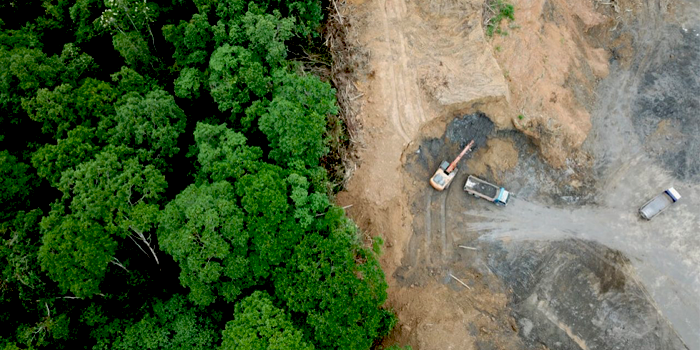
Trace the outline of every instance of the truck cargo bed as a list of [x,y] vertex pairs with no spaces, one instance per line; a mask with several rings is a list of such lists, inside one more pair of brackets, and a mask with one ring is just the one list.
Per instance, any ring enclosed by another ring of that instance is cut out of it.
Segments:
[[492,200],[498,195],[499,188],[495,186],[480,180],[480,179],[470,176],[467,181],[465,185],[465,191],[472,191],[487,197]]

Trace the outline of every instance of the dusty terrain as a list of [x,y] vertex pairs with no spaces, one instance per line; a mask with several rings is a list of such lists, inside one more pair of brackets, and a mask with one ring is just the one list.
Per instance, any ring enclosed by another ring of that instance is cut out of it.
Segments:
[[[698,213],[700,189],[700,122],[697,115],[700,80],[697,4],[659,0],[645,2],[629,0],[611,2],[550,0],[514,1],[516,22],[501,24],[508,36],[484,37],[482,1],[465,0],[418,2],[399,0],[350,0],[336,4],[348,31],[348,39],[369,58],[357,67],[352,88],[357,94],[349,98],[360,132],[354,136],[360,159],[346,190],[337,198],[366,233],[386,239],[382,263],[390,286],[388,306],[396,310],[401,323],[384,344],[410,344],[415,349],[543,349],[647,348],[652,349],[699,348],[700,296],[700,217]],[[506,209],[468,197],[460,190],[468,173],[477,174],[518,194]],[[438,194],[426,182],[441,160],[451,158],[472,138],[478,146],[462,165],[452,188]],[[635,213],[640,203],[672,184],[685,195],[681,203],[650,223],[640,221]]]

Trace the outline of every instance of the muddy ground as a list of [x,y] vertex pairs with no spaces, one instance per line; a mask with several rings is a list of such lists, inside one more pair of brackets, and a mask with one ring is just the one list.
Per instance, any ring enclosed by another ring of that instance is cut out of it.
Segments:
[[[347,189],[337,199],[365,231],[385,238],[386,245],[382,263],[390,285],[388,306],[397,311],[400,325],[384,344],[409,344],[418,349],[700,349],[700,91],[700,3],[673,1],[515,1],[516,19],[508,37],[485,38],[481,27],[483,2],[466,0],[422,2],[395,0],[355,0],[339,6],[351,37],[368,61],[358,66],[352,89],[362,135],[355,140],[360,158]],[[510,190],[516,195],[505,209],[466,195],[461,188],[470,172]],[[465,158],[450,189],[436,193],[426,182],[441,161],[454,157],[471,138],[478,147]],[[639,205],[672,185],[684,196],[674,207],[648,222],[638,218]]]

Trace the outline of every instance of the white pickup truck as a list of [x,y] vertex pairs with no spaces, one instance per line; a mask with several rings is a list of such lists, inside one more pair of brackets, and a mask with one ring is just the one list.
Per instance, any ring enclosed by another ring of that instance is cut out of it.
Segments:
[[651,220],[655,216],[659,214],[676,202],[681,198],[680,194],[672,187],[671,187],[644,204],[639,210],[641,217],[647,220]]
[[467,180],[464,187],[464,191],[476,197],[479,197],[494,203],[500,206],[506,206],[509,200],[510,194],[507,190],[480,179],[474,176],[470,175]]

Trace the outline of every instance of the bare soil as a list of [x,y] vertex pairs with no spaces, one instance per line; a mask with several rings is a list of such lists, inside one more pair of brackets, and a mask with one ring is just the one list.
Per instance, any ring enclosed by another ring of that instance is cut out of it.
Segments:
[[480,177],[489,177],[499,181],[503,173],[514,168],[518,163],[518,152],[515,148],[513,141],[505,138],[492,138],[487,141],[486,147],[478,150],[473,158],[469,159],[466,165],[470,173]]
[[[700,218],[687,212],[676,218],[685,228],[664,233],[660,229],[667,220],[645,227],[635,220],[635,204],[669,182],[669,175],[637,176],[646,169],[659,169],[652,164],[655,155],[684,161],[688,179],[694,181],[698,163],[682,151],[700,145],[695,133],[681,128],[698,96],[697,91],[683,95],[683,110],[668,118],[647,112],[636,127],[630,113],[609,114],[605,103],[615,103],[611,90],[625,91],[627,100],[635,95],[608,76],[637,81],[621,73],[636,69],[635,78],[649,71],[649,62],[639,62],[640,47],[657,39],[641,42],[635,15],[648,19],[656,17],[653,9],[664,8],[663,16],[678,10],[671,1],[576,1],[556,0],[514,1],[516,21],[500,24],[509,35],[485,38],[483,27],[483,1],[471,0],[349,0],[332,4],[347,29],[346,41],[363,61],[355,66],[354,79],[345,88],[344,103],[353,116],[354,141],[358,156],[346,189],[336,199],[367,234],[383,237],[386,244],[381,260],[389,285],[387,306],[398,312],[399,325],[382,345],[409,344],[415,349],[506,349],[583,348],[617,339],[639,339],[656,334],[644,327],[631,333],[613,333],[604,319],[598,328],[578,329],[569,311],[573,304],[544,303],[517,294],[516,284],[530,279],[526,275],[508,274],[494,256],[507,257],[509,251],[524,252],[509,262],[525,268],[540,263],[526,259],[534,252],[565,251],[546,262],[572,262],[568,275],[550,271],[551,281],[578,281],[590,291],[591,312],[608,313],[615,300],[636,300],[637,309],[655,313],[642,320],[656,326],[660,347],[682,344],[657,310],[672,319],[680,304],[690,302],[691,313],[699,309],[691,294],[700,291],[698,268],[689,268],[700,261],[693,248],[700,245],[691,235]],[[503,211],[482,200],[469,199],[460,189],[469,173],[514,191],[517,201]],[[468,155],[451,187],[441,194],[430,189],[426,181],[442,160],[451,160],[470,139],[476,139],[476,151]],[[594,258],[630,254],[636,259],[613,259],[613,268],[575,256],[577,251],[546,241],[563,238],[597,240],[615,249],[591,248]],[[559,295],[539,285],[522,292],[556,299],[572,295],[563,288]],[[662,244],[660,236],[669,239],[672,247],[652,260],[647,257]],[[646,153],[627,153],[639,134]],[[647,283],[673,282],[672,290],[642,285],[637,279]],[[697,182],[685,182],[685,193],[700,193]],[[656,100],[625,101],[628,110]],[[574,275],[582,263],[590,278],[583,280]],[[675,292],[679,299],[656,305],[654,301],[666,298]],[[677,319],[693,323],[697,315],[678,314]],[[620,234],[620,224],[630,228],[630,235]],[[687,49],[681,49],[676,54],[687,61]],[[600,98],[601,86],[609,91],[607,98]],[[653,264],[667,257],[669,262],[660,267]],[[671,277],[686,272],[690,279]],[[528,239],[543,242],[523,246]],[[602,332],[614,338],[593,336]]]

